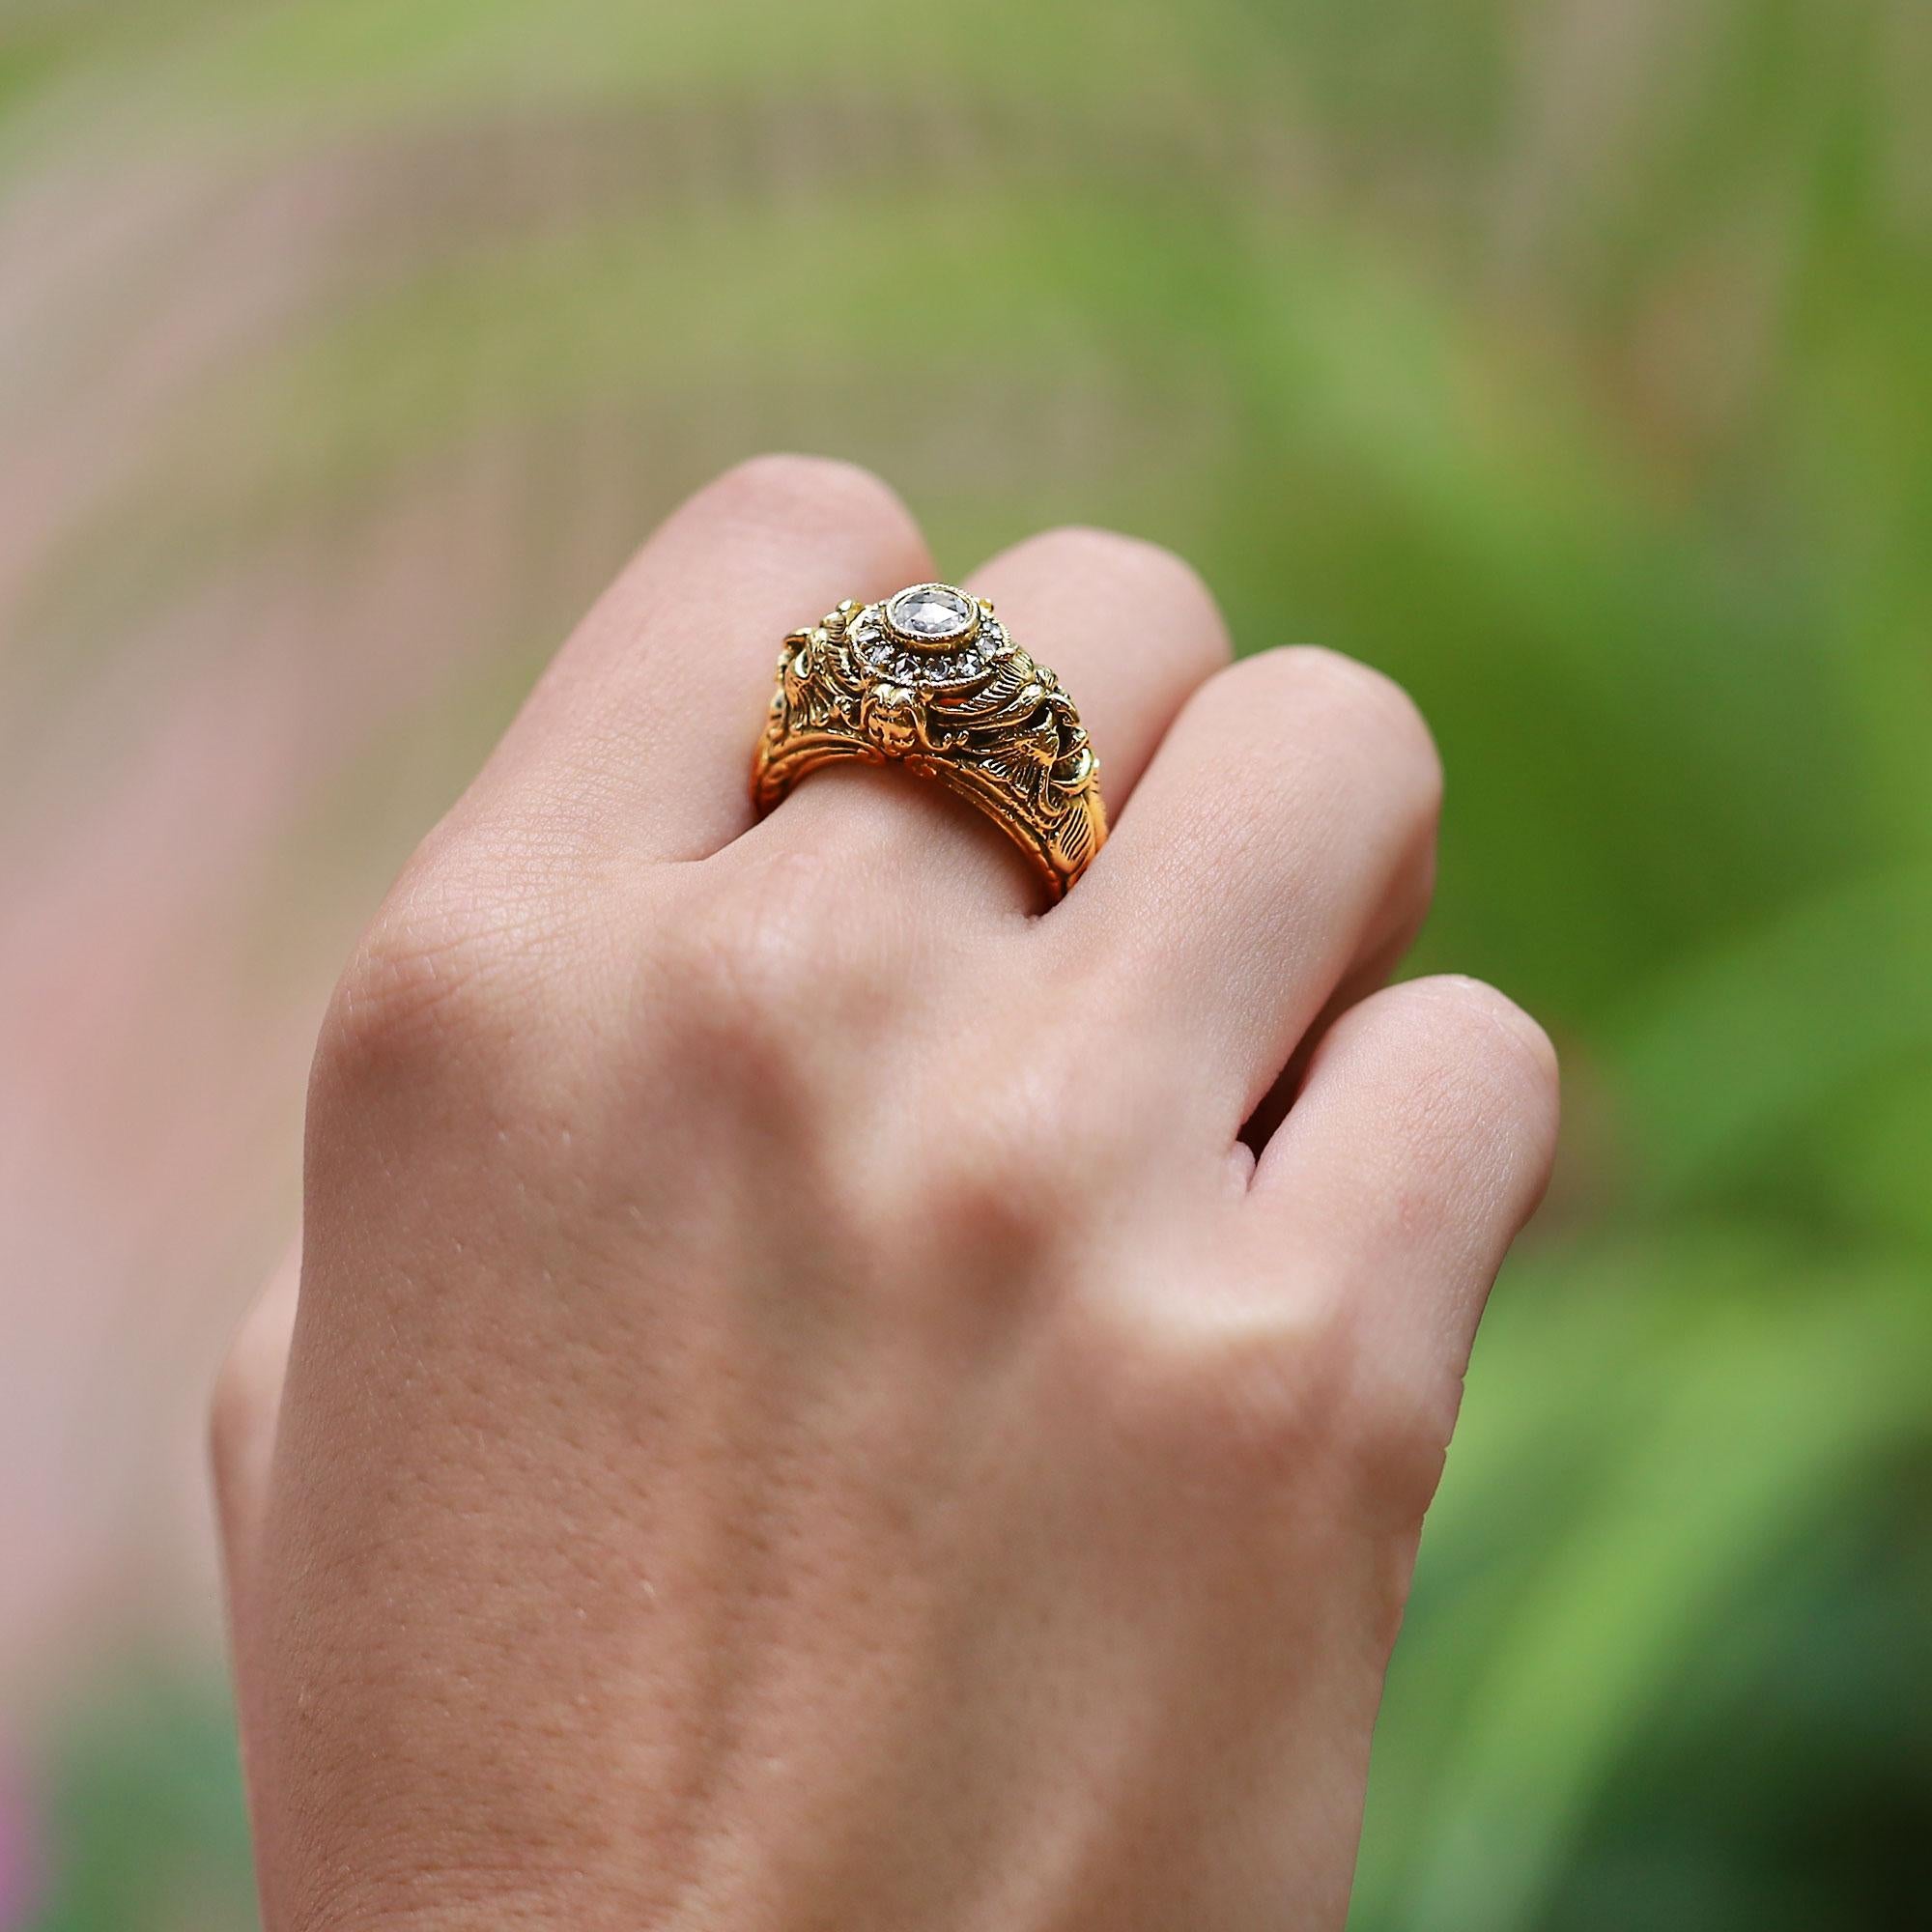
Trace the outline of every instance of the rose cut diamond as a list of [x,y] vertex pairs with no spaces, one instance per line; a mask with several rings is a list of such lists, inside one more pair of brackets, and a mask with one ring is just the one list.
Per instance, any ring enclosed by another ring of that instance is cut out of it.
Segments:
[[941,643],[960,636],[971,628],[976,612],[974,605],[963,594],[948,585],[926,584],[903,589],[892,598],[886,608],[887,619],[896,633],[924,644]]

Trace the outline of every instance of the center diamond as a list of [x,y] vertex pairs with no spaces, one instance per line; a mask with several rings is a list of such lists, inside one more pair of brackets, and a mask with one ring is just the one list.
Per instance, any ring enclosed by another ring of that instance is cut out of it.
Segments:
[[971,629],[978,614],[975,605],[960,591],[944,584],[923,584],[899,591],[887,603],[885,614],[893,630],[922,645],[937,645],[956,639]]

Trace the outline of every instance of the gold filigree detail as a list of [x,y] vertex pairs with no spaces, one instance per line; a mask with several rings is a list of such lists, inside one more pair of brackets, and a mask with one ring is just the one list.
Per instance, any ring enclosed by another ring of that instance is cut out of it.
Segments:
[[892,760],[972,800],[1029,855],[1054,899],[1075,883],[1106,838],[1106,816],[1097,781],[1099,765],[1075,707],[1052,673],[1010,640],[987,601],[979,600],[971,629],[941,643],[909,649],[881,614],[890,599],[867,607],[846,600],[815,626],[789,634],[780,655],[776,688],[754,763],[753,794],[760,813],[770,811],[805,774],[835,759]]

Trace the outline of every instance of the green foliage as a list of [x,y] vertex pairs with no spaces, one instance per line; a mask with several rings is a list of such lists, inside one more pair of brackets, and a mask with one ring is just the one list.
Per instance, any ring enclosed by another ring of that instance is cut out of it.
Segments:
[[[1051,518],[1123,524],[1195,554],[1248,645],[1315,636],[1393,669],[1435,720],[1451,778],[1438,915],[1424,958],[1493,977],[1552,1021],[1569,1065],[1571,1141],[1544,1229],[1505,1277],[1479,1357],[1382,1723],[1355,1924],[1364,1932],[1875,1927],[1932,1918],[1918,1842],[1932,1805],[1932,1735],[1910,1605],[1925,1603],[1932,1349],[1932,38],[1912,0],[1292,4],[714,5],[312,0],[269,8],[73,9],[0,65],[0,188],[57,173],[97,137],[270,185],[321,157],[344,191],[300,303],[182,390],[35,579],[24,653],[54,707],[74,672],[225,569],[509,449],[519,543],[469,558],[499,628],[476,638],[464,727],[430,739],[453,784],[611,556],[571,548],[611,496],[633,530],[731,456],[785,441],[854,455],[891,473],[925,518],[947,568]],[[222,214],[218,196],[162,211],[186,235]],[[909,281],[895,268],[909,248],[959,269]],[[422,758],[422,733],[371,747],[367,760]],[[139,1920],[69,1906],[62,1929]],[[634,463],[578,461],[619,436]]]
[[37,1932],[124,1932],[124,1928],[199,1928],[219,1932],[250,1922],[253,1893],[232,1721],[213,1683],[200,1676],[184,1679],[153,1658],[118,1668],[82,1712],[72,1715],[50,1755],[43,1803],[48,1825]]

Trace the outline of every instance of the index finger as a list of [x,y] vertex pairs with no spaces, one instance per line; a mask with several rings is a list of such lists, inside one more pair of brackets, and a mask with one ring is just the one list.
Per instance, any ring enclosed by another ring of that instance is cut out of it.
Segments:
[[541,835],[545,851],[599,855],[620,850],[661,860],[696,859],[720,849],[752,822],[747,778],[784,634],[816,619],[844,597],[869,598],[931,574],[930,558],[914,520],[892,489],[863,469],[836,460],[783,455],[755,458],[726,472],[684,503],[643,545],[559,651],[454,814],[469,828],[513,822],[520,838]]

